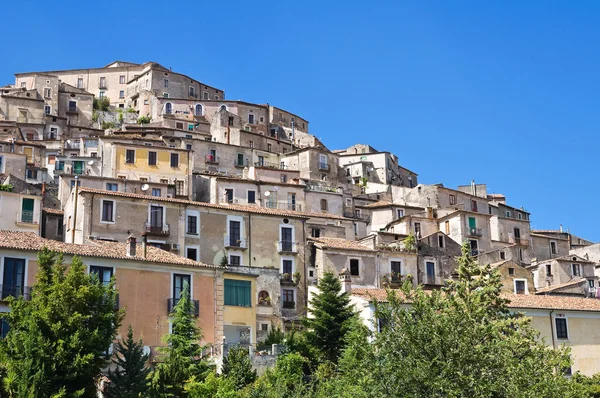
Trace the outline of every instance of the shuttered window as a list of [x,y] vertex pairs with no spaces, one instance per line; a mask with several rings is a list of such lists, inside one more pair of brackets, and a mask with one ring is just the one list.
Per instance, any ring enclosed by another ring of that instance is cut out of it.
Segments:
[[234,306],[251,307],[251,282],[238,280],[224,279],[224,305]]

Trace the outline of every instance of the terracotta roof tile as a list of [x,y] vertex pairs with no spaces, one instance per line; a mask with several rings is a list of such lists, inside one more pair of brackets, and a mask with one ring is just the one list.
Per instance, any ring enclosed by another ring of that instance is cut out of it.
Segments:
[[363,245],[359,242],[340,238],[321,237],[319,238],[309,238],[309,240],[314,241],[316,246],[320,248],[325,249],[329,248],[333,249],[352,250],[357,251],[376,252],[376,250],[371,249],[368,247]]
[[[600,299],[564,296],[538,295],[505,294],[502,296],[510,301],[509,308],[518,309],[539,309],[558,310],[587,311],[600,312]],[[379,303],[387,301],[387,293],[385,289],[354,288],[350,291],[352,295],[368,300],[376,299]],[[393,291],[397,294],[402,294],[398,291]]]
[[62,215],[64,214],[64,211],[60,209],[50,208],[44,207],[42,210],[47,213],[51,214]]
[[202,202],[198,202],[182,199],[157,197],[153,197],[146,195],[137,194],[114,191],[109,191],[85,187],[81,187],[78,192],[87,193],[102,194],[108,196],[112,196],[136,199],[152,200],[154,202],[165,202],[194,205],[200,207],[237,211],[256,214],[260,214],[287,217],[302,218],[326,218],[331,219],[346,220],[350,221],[350,219],[335,215],[322,213],[316,213],[271,209],[258,206],[234,204],[215,204]]
[[[45,247],[51,250],[66,254],[90,257],[97,257],[139,261],[196,267],[213,268],[222,268],[216,266],[194,261],[148,245],[146,258],[140,255],[132,257],[126,255],[127,244],[123,243],[100,241],[89,242],[89,244],[76,244],[68,243],[42,238],[30,232],[4,231],[0,231],[0,248],[34,251],[38,251]],[[137,245],[136,253],[143,254],[143,249],[141,245]]]

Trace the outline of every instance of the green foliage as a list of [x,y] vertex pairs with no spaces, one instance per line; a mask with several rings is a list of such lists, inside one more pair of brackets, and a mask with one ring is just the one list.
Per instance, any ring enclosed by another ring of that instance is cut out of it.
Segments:
[[271,347],[274,344],[283,344],[285,339],[285,334],[279,326],[275,327],[272,323],[271,327],[263,344],[265,346]]
[[122,124],[124,120],[124,116],[122,112],[120,112],[119,111],[118,122]]
[[103,121],[101,125],[101,128],[104,130],[112,128],[116,127],[114,126],[116,125],[112,122],[109,122]]
[[228,260],[227,255],[225,255],[221,258],[220,265],[224,267],[228,266]]
[[97,122],[98,120],[99,115],[97,111],[95,110],[93,110],[92,116],[92,120],[93,122]]
[[110,107],[110,100],[107,96],[102,98],[94,98],[93,103],[93,110],[105,111],[109,111]]
[[344,337],[348,330],[353,317],[355,316],[351,308],[349,298],[349,294],[345,292],[341,293],[341,282],[331,273],[326,273],[319,281],[317,286],[319,291],[311,300],[311,316],[304,319],[303,323],[307,330],[306,335],[306,341],[318,351],[320,361],[328,361],[336,363],[345,345]]
[[147,378],[151,370],[145,366],[149,356],[143,353],[143,345],[142,341],[135,341],[133,337],[133,330],[130,324],[128,331],[127,338],[123,341],[119,341],[116,345],[113,360],[114,370],[109,370],[107,377],[111,381],[103,395],[107,398],[134,398],[147,395],[148,387]]
[[411,233],[405,238],[404,238],[403,242],[404,248],[408,251],[409,251],[413,252],[417,250],[417,244],[415,235]]
[[585,391],[584,395],[593,398],[600,398],[600,374],[596,374],[591,377],[587,377],[578,373],[573,376],[573,382],[578,383]]
[[256,371],[252,369],[252,364],[249,355],[248,349],[241,347],[232,347],[224,358],[221,372],[223,376],[232,382],[236,389],[241,389],[247,385],[253,383],[257,377]]
[[127,113],[136,113],[136,110],[131,107],[128,107],[126,110]]
[[307,359],[297,353],[290,353],[279,357],[274,368],[267,370],[265,374],[259,378],[248,392],[246,396],[249,398],[277,398],[306,397],[310,390],[309,386],[304,383],[304,370],[308,364]]
[[234,383],[231,379],[220,377],[214,372],[210,372],[207,376],[204,381],[200,382],[193,378],[186,384],[185,389],[186,392],[190,398],[235,398],[240,396],[239,392],[235,387]]
[[13,188],[14,188],[13,185],[9,184],[2,184],[4,185],[0,185],[0,191],[11,192],[12,192]]
[[137,123],[140,124],[146,124],[150,123],[151,119],[152,118],[148,115],[146,116],[141,116],[137,119]]
[[0,342],[0,353],[6,372],[3,384],[10,397],[96,397],[95,380],[107,362],[105,353],[115,336],[123,316],[122,311],[115,311],[116,293],[113,281],[106,286],[98,282],[97,276],[88,276],[83,262],[76,255],[68,268],[62,264],[62,256],[43,248],[38,254],[38,268],[37,281],[32,290],[31,300],[9,298],[11,311],[2,314],[11,327],[7,337]]
[[171,313],[172,321],[172,333],[164,335],[164,341],[168,346],[160,348],[163,362],[158,364],[151,378],[151,397],[186,397],[187,393],[184,388],[186,381],[192,379],[202,381],[210,367],[202,358],[202,347],[200,343],[202,332],[197,325],[194,315],[194,304],[190,299],[189,288],[186,284],[176,305]]

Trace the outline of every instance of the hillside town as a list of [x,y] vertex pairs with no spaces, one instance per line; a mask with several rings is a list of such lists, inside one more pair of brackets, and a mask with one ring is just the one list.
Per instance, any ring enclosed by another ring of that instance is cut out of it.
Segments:
[[[115,61],[101,67],[15,73],[15,81],[0,88],[0,312],[10,311],[7,297],[28,297],[38,269],[37,254],[44,246],[64,255],[65,264],[78,255],[104,285],[115,279],[119,308],[128,308],[118,335],[126,335],[129,324],[143,340],[151,362],[157,359],[162,336],[170,330],[169,315],[188,285],[198,325],[203,331],[203,341],[217,358],[235,344],[256,352],[273,328],[293,329],[306,314],[318,280],[330,271],[337,275],[365,325],[376,333],[375,304],[407,281],[426,290],[438,290],[455,277],[462,245],[468,243],[472,258],[499,271],[511,311],[525,313],[552,349],[565,345],[571,348],[573,367],[567,371],[591,376],[600,372],[600,244],[588,240],[556,221],[556,230],[531,229],[532,213],[477,180],[456,187],[419,182],[418,165],[406,165],[398,155],[362,142],[347,148],[328,147],[312,133],[306,118],[269,103],[258,104],[227,98],[225,88],[218,88],[155,62],[137,63]],[[0,331],[4,337],[11,327],[3,320]]]

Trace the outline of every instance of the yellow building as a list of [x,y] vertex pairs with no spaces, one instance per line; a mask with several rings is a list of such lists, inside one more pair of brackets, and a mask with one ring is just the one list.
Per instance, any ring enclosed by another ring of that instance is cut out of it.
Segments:
[[[217,287],[217,308],[222,308],[222,317],[224,341],[227,346],[238,345],[249,347],[250,346],[255,347],[256,345],[256,277],[237,273],[234,271],[226,271],[223,276],[223,285]],[[217,313],[217,323],[219,327],[220,317]],[[222,295],[218,292],[222,288]]]

